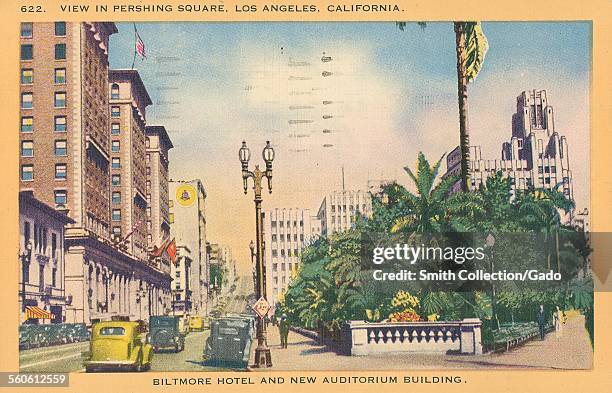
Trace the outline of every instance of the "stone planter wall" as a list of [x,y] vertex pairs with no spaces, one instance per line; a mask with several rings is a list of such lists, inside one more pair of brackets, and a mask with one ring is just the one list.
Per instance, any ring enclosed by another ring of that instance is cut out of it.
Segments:
[[349,321],[343,329],[342,342],[343,352],[348,355],[361,356],[376,354],[398,352],[433,353],[451,353],[475,355],[482,354],[481,326],[482,322],[477,318],[458,321],[420,322],[387,322],[373,323],[362,321]]

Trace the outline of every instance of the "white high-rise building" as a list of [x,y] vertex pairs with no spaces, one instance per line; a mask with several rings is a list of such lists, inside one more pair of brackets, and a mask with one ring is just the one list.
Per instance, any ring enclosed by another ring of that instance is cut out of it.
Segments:
[[[558,186],[567,198],[573,199],[572,173],[569,165],[568,146],[566,136],[560,136],[555,127],[554,114],[553,108],[550,104],[545,90],[523,91],[517,98],[517,111],[512,117],[512,136],[510,141],[502,143],[501,160],[486,160],[482,158],[480,146],[470,146],[470,189],[477,189],[490,176],[499,171],[513,179],[513,189],[525,190],[532,187],[537,188],[552,189]],[[447,157],[447,171],[445,176],[454,175],[460,176],[460,151],[457,146]],[[456,190],[461,185],[456,184]]]
[[265,213],[263,218],[265,248],[264,253],[264,260],[266,268],[266,290],[267,300],[273,307],[296,273],[299,266],[302,249],[320,235],[320,222],[308,209],[288,208],[276,208]]
[[[182,307],[181,311],[194,315],[204,315],[206,308],[206,303],[208,299],[208,281],[209,275],[206,252],[206,226],[205,203],[206,194],[203,184],[199,179],[189,181],[180,181],[170,180],[169,185],[169,210],[170,232],[171,238],[175,238],[179,256],[188,258],[178,258],[179,266],[173,266],[171,275],[176,281],[177,277],[176,271],[189,272],[189,277],[180,277],[182,283],[177,290],[176,283],[172,285],[173,292],[173,302],[176,307]],[[186,270],[180,263],[188,260],[191,266]],[[185,288],[190,288],[186,292]]]
[[341,191],[335,191],[327,195],[323,200],[320,206],[317,216],[321,223],[321,234],[325,236],[352,228],[356,221],[358,215],[371,216],[372,212],[372,203],[371,196],[369,192],[359,190],[355,191],[351,190],[345,190]]

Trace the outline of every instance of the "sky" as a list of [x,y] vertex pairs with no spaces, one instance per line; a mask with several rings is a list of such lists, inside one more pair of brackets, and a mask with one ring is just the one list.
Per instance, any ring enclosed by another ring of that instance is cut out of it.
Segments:
[[[459,142],[454,32],[451,22],[428,23],[424,29],[411,22],[403,32],[392,23],[140,23],[135,26],[146,47],[147,59],[134,61],[154,104],[147,109],[147,123],[165,125],[175,147],[170,153],[170,178],[179,180],[202,179],[206,192],[207,240],[231,246],[241,268],[250,265],[248,243],[254,236],[253,193],[243,194],[238,150],[245,139],[252,151],[251,166],[264,163],[260,155],[267,139],[275,149],[273,193],[264,195],[264,211],[274,207],[308,208],[315,215],[325,194],[342,188],[342,167],[346,189],[366,189],[369,180],[392,179],[410,188],[410,180],[402,168],[414,167],[419,150],[432,162],[453,149]],[[483,67],[475,81],[468,86],[470,143],[481,146],[484,159],[500,159],[502,142],[510,139],[512,114],[516,111],[516,97],[524,90],[545,89],[555,112],[556,130],[568,139],[577,208],[589,206],[589,95],[591,60],[591,24],[587,22],[549,22],[543,23],[483,22],[483,28],[490,46]],[[131,68],[134,50],[134,25],[121,22],[110,43],[110,68]]]

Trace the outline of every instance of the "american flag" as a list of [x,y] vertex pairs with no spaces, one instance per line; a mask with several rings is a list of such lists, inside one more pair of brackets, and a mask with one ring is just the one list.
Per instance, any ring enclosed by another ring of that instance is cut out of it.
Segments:
[[146,57],[145,47],[144,43],[138,33],[136,33],[136,38],[135,49],[137,54],[143,59],[147,58]]

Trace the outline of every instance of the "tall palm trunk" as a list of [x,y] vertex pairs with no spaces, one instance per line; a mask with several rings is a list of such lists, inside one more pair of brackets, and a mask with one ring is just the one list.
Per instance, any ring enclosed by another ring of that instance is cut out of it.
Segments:
[[463,191],[469,191],[469,133],[468,120],[467,89],[466,56],[465,43],[466,39],[463,22],[454,22],[454,29],[456,36],[457,77],[458,83],[458,97],[459,119],[460,140],[461,160],[461,186]]
[[547,268],[549,272],[551,269],[551,256],[550,247],[551,249],[549,238],[549,233],[548,230],[545,234],[546,255],[547,264]]
[[557,268],[557,272],[561,272],[560,252],[559,235],[558,228],[555,232],[555,247]]

